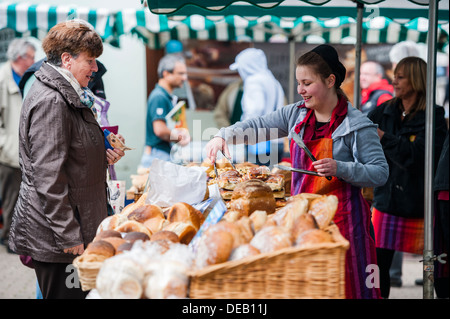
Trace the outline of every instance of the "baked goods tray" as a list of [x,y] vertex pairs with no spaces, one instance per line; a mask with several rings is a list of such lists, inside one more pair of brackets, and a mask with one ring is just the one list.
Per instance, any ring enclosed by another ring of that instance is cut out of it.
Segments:
[[336,225],[332,224],[326,229],[333,237],[334,243],[322,243],[301,248],[297,247],[289,247],[273,252],[260,254],[256,256],[251,256],[241,260],[227,262],[206,267],[190,273],[189,299],[302,299],[345,299],[345,256],[350,244],[340,233]]

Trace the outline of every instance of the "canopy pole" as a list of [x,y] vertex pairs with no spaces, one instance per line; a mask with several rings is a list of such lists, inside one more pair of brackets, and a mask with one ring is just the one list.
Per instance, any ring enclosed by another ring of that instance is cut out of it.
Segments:
[[360,109],[360,73],[361,59],[362,37],[362,26],[363,16],[364,4],[357,2],[357,13],[356,36],[355,55],[355,59],[354,82],[354,97],[353,104],[355,108]]
[[288,104],[290,104],[294,103],[294,96],[295,76],[295,69],[296,64],[295,57],[295,38],[293,35],[289,36],[289,93],[288,91],[289,97]]
[[434,299],[434,276],[433,231],[434,201],[433,183],[434,179],[434,133],[435,111],[434,113],[435,99],[436,67],[436,52],[437,30],[437,0],[430,0],[429,5],[428,49],[427,66],[426,112],[425,133],[425,178],[424,207],[425,211],[424,216],[424,245],[423,258],[424,262],[423,267],[423,299]]

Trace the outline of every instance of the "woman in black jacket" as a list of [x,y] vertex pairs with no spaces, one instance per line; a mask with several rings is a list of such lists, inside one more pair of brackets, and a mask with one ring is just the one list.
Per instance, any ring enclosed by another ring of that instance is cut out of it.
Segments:
[[[389,167],[389,178],[385,185],[374,189],[373,212],[372,220],[374,225],[377,251],[377,259],[380,272],[381,295],[385,298],[389,298],[390,283],[389,270],[395,250],[418,254],[423,254],[424,214],[424,180],[425,144],[426,74],[426,62],[417,57],[408,57],[401,60],[395,68],[393,82],[395,97],[379,106],[369,114],[369,118],[378,125],[378,133]],[[444,108],[435,106],[435,160],[439,158],[446,132],[446,125],[444,117]]]

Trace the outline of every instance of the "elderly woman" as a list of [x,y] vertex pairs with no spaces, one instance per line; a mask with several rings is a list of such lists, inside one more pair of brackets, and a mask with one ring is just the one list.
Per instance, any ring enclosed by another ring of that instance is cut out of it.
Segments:
[[115,162],[124,155],[123,150],[105,150],[104,135],[92,111],[93,95],[87,86],[97,68],[96,59],[103,51],[102,40],[92,28],[83,23],[70,21],[58,24],[51,29],[43,41],[43,48],[48,60],[35,74],[36,78],[22,106],[19,131],[20,143],[19,147],[22,181],[18,200],[15,209],[9,242],[11,248],[17,253],[31,257],[41,290],[44,298],[84,298],[87,294],[81,290],[78,282],[71,284],[69,276],[73,274],[73,268],[67,268],[76,256],[82,253],[87,244],[93,240],[98,226],[107,215],[107,192],[106,177],[107,165]]
[[[393,82],[395,97],[379,106],[367,116],[378,125],[378,133],[389,167],[389,178],[385,185],[374,188],[373,213],[372,219],[374,224],[377,252],[377,258],[380,271],[380,282],[381,294],[383,298],[389,298],[390,284],[389,270],[395,250],[418,254],[423,254],[424,218],[424,176],[425,154],[425,123],[426,97],[426,81],[427,71],[426,62],[417,57],[408,57],[399,61],[394,71],[394,78]],[[435,107],[435,153],[436,167],[446,134],[446,126],[443,107]]]

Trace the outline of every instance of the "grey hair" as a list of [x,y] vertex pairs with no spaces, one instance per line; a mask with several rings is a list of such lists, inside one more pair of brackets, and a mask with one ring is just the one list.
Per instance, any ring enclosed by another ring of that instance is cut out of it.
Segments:
[[17,38],[13,40],[12,40],[9,45],[7,51],[7,56],[8,60],[12,61],[16,61],[19,57],[24,57],[27,53],[28,49],[30,49],[30,48],[34,51],[36,51],[36,47],[28,40],[23,38]]
[[164,71],[173,72],[176,63],[178,62],[185,63],[185,60],[181,55],[177,54],[167,54],[159,61],[157,73],[159,78],[163,78],[163,73]]
[[383,78],[385,75],[385,71],[383,67],[380,63],[376,62],[377,61],[367,60],[369,61],[365,61],[364,64],[366,63],[370,63],[374,65],[375,67],[375,74],[381,75]]

